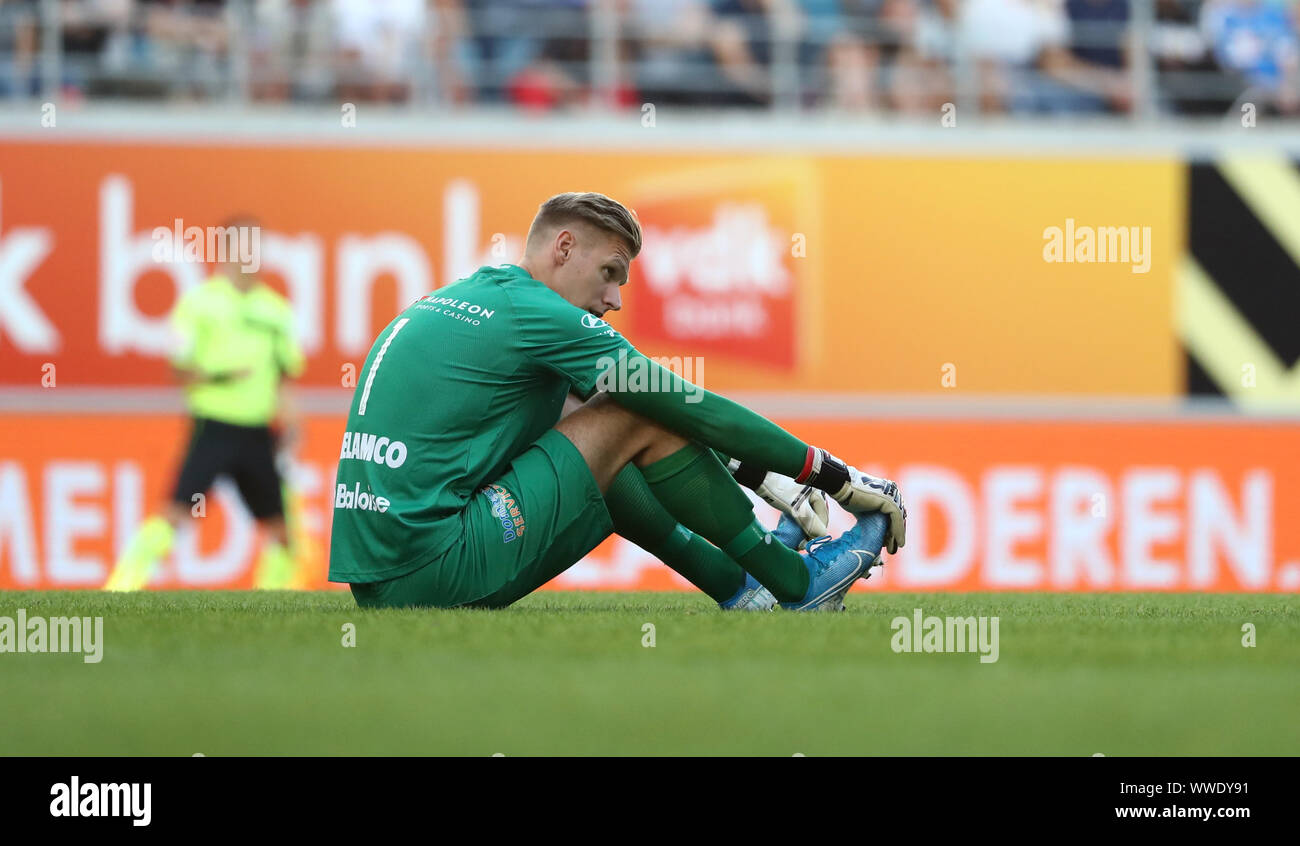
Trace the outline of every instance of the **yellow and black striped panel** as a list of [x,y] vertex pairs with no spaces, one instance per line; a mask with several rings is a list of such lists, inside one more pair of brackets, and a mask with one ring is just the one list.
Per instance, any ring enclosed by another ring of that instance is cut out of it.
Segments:
[[1187,358],[1187,392],[1227,396],[1244,407],[1300,404],[1300,166],[1285,157],[1252,155],[1190,165],[1188,248],[1178,272],[1178,330]]

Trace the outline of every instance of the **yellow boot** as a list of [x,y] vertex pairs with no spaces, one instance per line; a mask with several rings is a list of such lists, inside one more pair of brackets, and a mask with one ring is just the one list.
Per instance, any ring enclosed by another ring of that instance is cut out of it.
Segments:
[[174,528],[162,517],[155,515],[144,522],[123,552],[104,586],[106,591],[133,591],[143,589],[149,581],[155,562],[169,552],[174,538]]
[[271,590],[290,589],[295,586],[296,574],[296,566],[293,558],[284,546],[271,542],[265,542],[257,563],[254,579],[254,585],[256,589]]

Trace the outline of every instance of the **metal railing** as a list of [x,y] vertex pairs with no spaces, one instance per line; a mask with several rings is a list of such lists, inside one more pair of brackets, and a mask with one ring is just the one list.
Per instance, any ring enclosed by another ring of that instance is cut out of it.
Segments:
[[377,4],[359,0],[236,0],[150,4],[125,0],[3,0],[0,4],[0,99],[185,100],[273,103],[383,102],[415,108],[492,104],[530,110],[635,108],[646,102],[682,107],[767,109],[797,113],[820,110],[933,117],[952,107],[967,115],[1010,114],[1107,115],[1143,120],[1162,115],[1237,115],[1243,104],[1284,117],[1300,116],[1300,70],[1296,66],[1295,4],[1276,0],[1074,0],[1054,6],[1052,0],[496,0],[415,0]]

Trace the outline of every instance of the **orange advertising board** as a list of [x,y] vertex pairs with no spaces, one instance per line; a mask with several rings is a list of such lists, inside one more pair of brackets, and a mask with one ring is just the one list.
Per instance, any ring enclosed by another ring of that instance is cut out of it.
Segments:
[[[1183,242],[1183,170],[1178,161],[1057,158],[1025,159],[820,155],[512,151],[460,148],[233,146],[82,141],[0,141],[0,385],[36,386],[54,370],[58,386],[168,386],[166,313],[179,295],[207,274],[204,264],[155,260],[154,231],[218,225],[235,213],[253,213],[262,223],[260,273],[290,297],[309,362],[305,383],[335,387],[398,309],[480,266],[517,260],[531,218],[544,198],[569,190],[600,190],[638,209],[646,228],[645,249],[634,265],[623,311],[610,320],[647,354],[705,360],[704,386],[719,391],[1170,395],[1182,391],[1183,373],[1173,328],[1172,269]],[[1142,254],[1111,262],[1046,261],[1045,240],[1055,228],[1077,232],[1089,227],[1136,227],[1147,234]]]
[[[1057,590],[1300,591],[1300,483],[1288,458],[1300,454],[1300,425],[1259,422],[798,421],[782,423],[808,441],[826,446],[860,467],[898,480],[910,512],[908,544],[858,591]],[[187,431],[184,419],[158,415],[9,415],[0,423],[0,589],[95,588],[141,519],[166,497]],[[194,531],[183,533],[152,586],[156,588],[249,588],[257,547],[256,529],[230,489],[219,486]],[[549,586],[561,589],[684,589],[685,583],[651,556],[621,539],[612,537]],[[326,544],[343,417],[310,418],[293,479],[302,493],[304,525],[322,546]],[[838,510],[832,529],[839,531],[848,519]],[[769,522],[775,513],[760,503],[758,512]],[[314,586],[325,587],[324,571],[317,571]]]

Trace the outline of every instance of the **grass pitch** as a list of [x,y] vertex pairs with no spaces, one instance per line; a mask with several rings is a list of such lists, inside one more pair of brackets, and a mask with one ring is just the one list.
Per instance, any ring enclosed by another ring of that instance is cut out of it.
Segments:
[[[0,754],[11,755],[597,755],[1108,755],[1300,755],[1300,616],[1294,595],[853,594],[846,614],[723,614],[699,594],[542,592],[505,611],[361,611],[347,593],[150,592],[125,596],[85,592],[0,592],[0,616],[103,616],[104,660],[87,665],[79,654],[0,654]],[[915,607],[932,616],[999,616],[999,661],[985,664],[974,654],[894,653],[891,618],[912,616]],[[1255,625],[1257,646],[1242,647],[1244,623]],[[356,647],[342,646],[345,623],[355,624]],[[654,624],[654,647],[644,646],[646,623]]]

